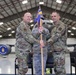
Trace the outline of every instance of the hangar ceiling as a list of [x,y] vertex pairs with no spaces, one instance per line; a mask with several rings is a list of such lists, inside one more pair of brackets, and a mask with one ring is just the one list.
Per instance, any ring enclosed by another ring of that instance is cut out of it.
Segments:
[[21,2],[25,0],[0,0],[0,39],[3,38],[14,38],[15,36],[15,31],[17,26],[18,26],[22,19],[23,14],[28,11],[32,13],[33,17],[33,19],[34,19],[36,15],[38,10],[39,4],[40,1],[45,3],[42,5],[41,6],[41,7],[43,14],[46,18],[50,20],[50,15],[52,11],[56,11],[60,13],[61,17],[61,20],[67,25],[68,29],[67,34],[68,32],[68,37],[71,38],[76,38],[76,0],[62,0],[62,3],[61,4],[56,2],[56,0],[27,0],[29,2],[26,4],[21,4],[23,3]]

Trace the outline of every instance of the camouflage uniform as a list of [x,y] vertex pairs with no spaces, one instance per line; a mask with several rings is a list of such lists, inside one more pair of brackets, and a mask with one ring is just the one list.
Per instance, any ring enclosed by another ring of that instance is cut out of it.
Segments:
[[[47,28],[49,31],[51,35],[51,31],[54,27],[54,24],[50,22],[47,22],[50,20],[44,20],[43,25],[43,27]],[[50,43],[47,43],[47,46],[48,52],[51,51],[51,47]],[[49,39],[51,37],[49,34]]]
[[[36,42],[34,42],[33,47],[33,58],[34,62],[35,74],[38,75],[42,75],[42,71],[41,62],[41,53],[40,44]],[[38,29],[38,25],[35,25],[32,31],[33,36],[37,39],[40,40],[40,36],[41,34],[40,34]],[[43,56],[44,68],[44,72],[46,67],[47,53],[47,47],[46,44],[43,48]],[[49,34],[50,35],[48,30],[45,28],[44,29],[42,33],[42,37],[42,38],[45,43],[47,42],[45,41],[49,38]]]
[[47,41],[51,41],[50,42],[53,49],[54,65],[55,65],[54,68],[56,75],[66,75],[65,68],[65,56],[64,52],[66,49],[66,42],[67,36],[66,32],[67,34],[66,30],[66,26],[63,22],[59,21],[59,23],[52,29],[51,34],[51,38]]
[[18,70],[19,74],[20,75],[26,75],[24,74],[28,71],[27,58],[29,53],[32,48],[31,49],[31,44],[35,42],[36,41],[34,37],[32,36],[31,31],[29,25],[25,23],[22,21],[18,27],[17,26],[16,33],[16,42],[15,47],[16,55],[18,59],[19,72]]

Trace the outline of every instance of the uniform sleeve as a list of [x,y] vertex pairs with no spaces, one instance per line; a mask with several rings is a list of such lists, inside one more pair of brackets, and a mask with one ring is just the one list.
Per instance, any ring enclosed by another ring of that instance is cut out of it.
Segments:
[[46,39],[47,41],[50,37],[50,33],[48,29],[45,29],[44,33],[42,33],[46,35]]
[[58,27],[56,31],[56,33],[52,34],[51,38],[47,41],[50,42],[52,42],[53,43],[57,41],[62,35],[63,37],[63,33],[64,35],[66,30],[65,25],[62,25]]
[[27,42],[32,43],[37,42],[37,40],[33,37],[30,29],[23,26],[20,26],[21,33],[23,37]]

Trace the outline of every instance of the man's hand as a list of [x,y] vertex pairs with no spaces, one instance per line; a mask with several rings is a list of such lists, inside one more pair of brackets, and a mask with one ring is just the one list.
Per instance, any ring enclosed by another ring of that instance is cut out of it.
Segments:
[[41,48],[44,47],[44,43],[43,40],[40,40],[40,46]]

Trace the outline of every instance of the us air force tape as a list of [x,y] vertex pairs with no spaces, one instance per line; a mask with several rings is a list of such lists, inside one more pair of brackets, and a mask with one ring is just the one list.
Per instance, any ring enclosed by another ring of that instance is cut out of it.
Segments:
[[10,46],[1,44],[0,47],[0,54],[3,55],[8,55],[11,51],[9,50],[11,50]]

